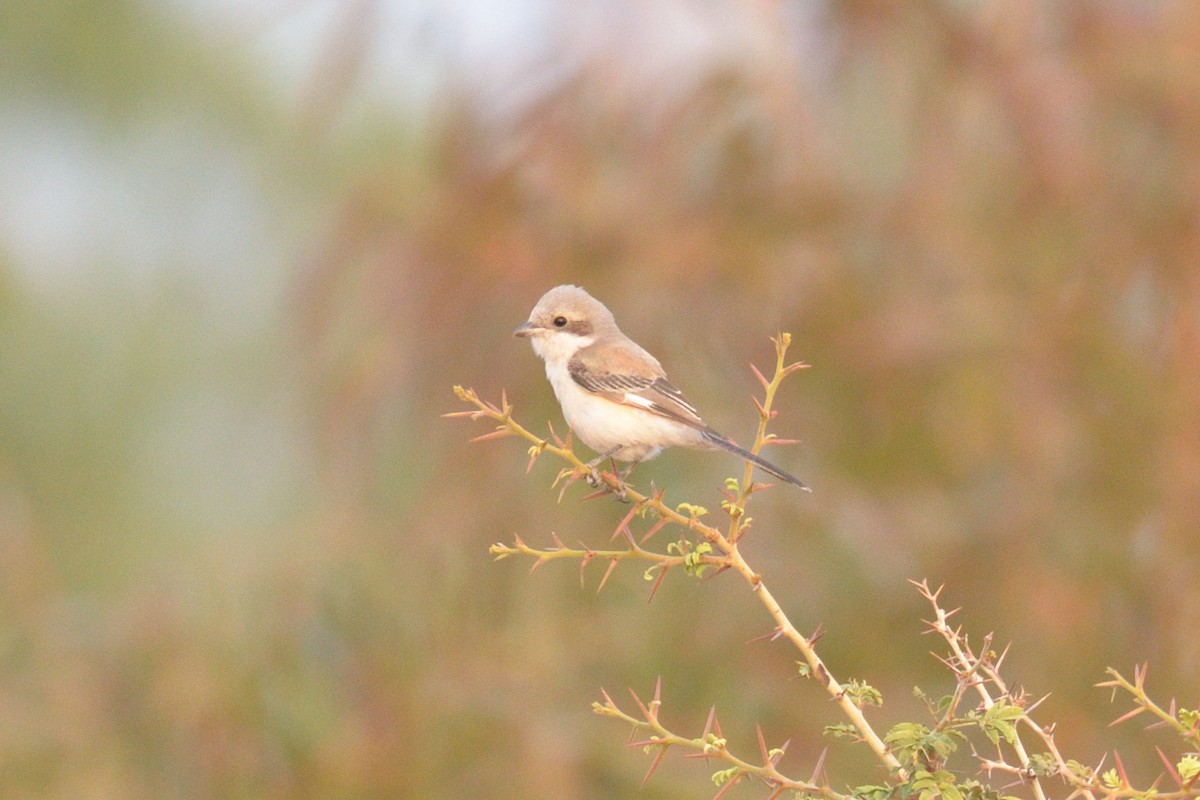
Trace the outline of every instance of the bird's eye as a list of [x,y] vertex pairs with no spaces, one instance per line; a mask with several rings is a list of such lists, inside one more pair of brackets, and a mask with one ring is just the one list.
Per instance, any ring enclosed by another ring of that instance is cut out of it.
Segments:
[[563,316],[558,316],[553,320],[553,324],[558,328],[562,328],[566,326],[568,322],[567,318]]

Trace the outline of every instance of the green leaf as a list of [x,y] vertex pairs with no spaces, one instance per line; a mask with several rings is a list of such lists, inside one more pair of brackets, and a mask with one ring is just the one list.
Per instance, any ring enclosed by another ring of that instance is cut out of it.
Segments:
[[676,507],[676,511],[683,514],[685,511],[690,515],[692,519],[696,519],[709,513],[705,507],[685,502],[686,503],[681,503]]
[[1200,758],[1193,754],[1189,754],[1182,757],[1176,766],[1177,771],[1184,782],[1190,782],[1200,774]]
[[1025,713],[1023,708],[1009,704],[1003,700],[999,700],[982,714],[975,712],[969,717],[976,721],[985,734],[993,744],[998,744],[1001,738],[1011,745],[1016,739],[1017,735],[1016,722],[1023,718]]
[[860,733],[856,727],[849,723],[837,723],[824,726],[823,733],[836,738],[850,738],[857,739],[860,737]]
[[955,775],[945,770],[933,771],[918,769],[911,776],[905,787],[906,793],[909,797],[915,794],[919,800],[932,800],[937,797],[946,800],[967,800],[956,783]]
[[860,709],[867,705],[882,706],[883,700],[881,692],[868,684],[853,678],[849,683],[842,686],[843,693],[851,699]]
[[851,796],[860,800],[886,800],[891,795],[892,787],[883,785],[864,785],[855,787],[851,791]]
[[684,555],[684,565],[686,573],[697,577],[702,577],[703,573],[713,565],[702,563],[701,559],[704,555],[709,554],[713,551],[712,545],[707,542],[702,542],[696,545],[695,549],[689,552]]
[[1053,775],[1058,772],[1058,765],[1056,760],[1052,754],[1048,753],[1038,753],[1030,756],[1029,763],[1029,767],[1035,776],[1040,777],[1045,777]]
[[1111,789],[1121,788],[1122,782],[1118,772],[1115,768],[1111,768],[1102,774],[1101,779],[1104,786]]
[[721,770],[714,772],[711,779],[716,786],[722,786],[739,773],[741,768],[735,766],[727,769]]
[[931,766],[941,764],[958,747],[953,737],[962,735],[952,731],[934,731],[921,724],[913,723],[899,723],[885,734],[884,740],[903,763],[923,764]]

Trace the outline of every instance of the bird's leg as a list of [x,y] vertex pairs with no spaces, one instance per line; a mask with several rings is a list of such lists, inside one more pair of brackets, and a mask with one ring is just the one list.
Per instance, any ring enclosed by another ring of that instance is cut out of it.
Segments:
[[623,447],[618,445],[601,454],[587,463],[585,466],[589,472],[585,476],[585,481],[593,488],[600,486],[600,477],[595,467],[604,460],[613,456]]
[[637,463],[636,461],[631,463],[629,467],[623,472],[619,471],[614,459],[610,462],[612,467],[613,473],[618,483],[618,488],[614,490],[615,497],[621,502],[627,502],[625,478],[632,470]]

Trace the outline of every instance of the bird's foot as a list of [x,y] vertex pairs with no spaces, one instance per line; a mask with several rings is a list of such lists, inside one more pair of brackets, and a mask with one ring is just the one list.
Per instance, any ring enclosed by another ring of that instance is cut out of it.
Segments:
[[604,459],[609,459],[622,448],[618,446],[611,449],[591,460],[585,466],[584,480],[593,488],[598,488],[603,483],[606,488],[611,491],[623,502],[628,502],[625,498],[625,488],[622,478],[613,461],[613,475],[617,480],[620,488],[615,490],[603,480],[597,467]]
[[629,502],[627,495],[627,486],[616,471],[611,474],[616,481],[615,487],[603,477],[606,473],[600,473],[594,468],[590,468],[584,475],[584,479],[590,487],[602,489],[595,496],[605,493],[612,493],[617,500],[625,503]]
[[590,487],[595,488],[599,487],[601,483],[601,478],[600,473],[596,470],[594,466],[589,466],[584,474],[584,479]]

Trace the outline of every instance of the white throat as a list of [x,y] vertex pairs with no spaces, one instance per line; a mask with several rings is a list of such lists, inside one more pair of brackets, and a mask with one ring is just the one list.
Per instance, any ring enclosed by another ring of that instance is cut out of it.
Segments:
[[589,346],[595,342],[595,336],[579,336],[572,333],[561,331],[554,331],[543,335],[531,337],[531,343],[534,350],[548,365],[565,365],[579,350]]

